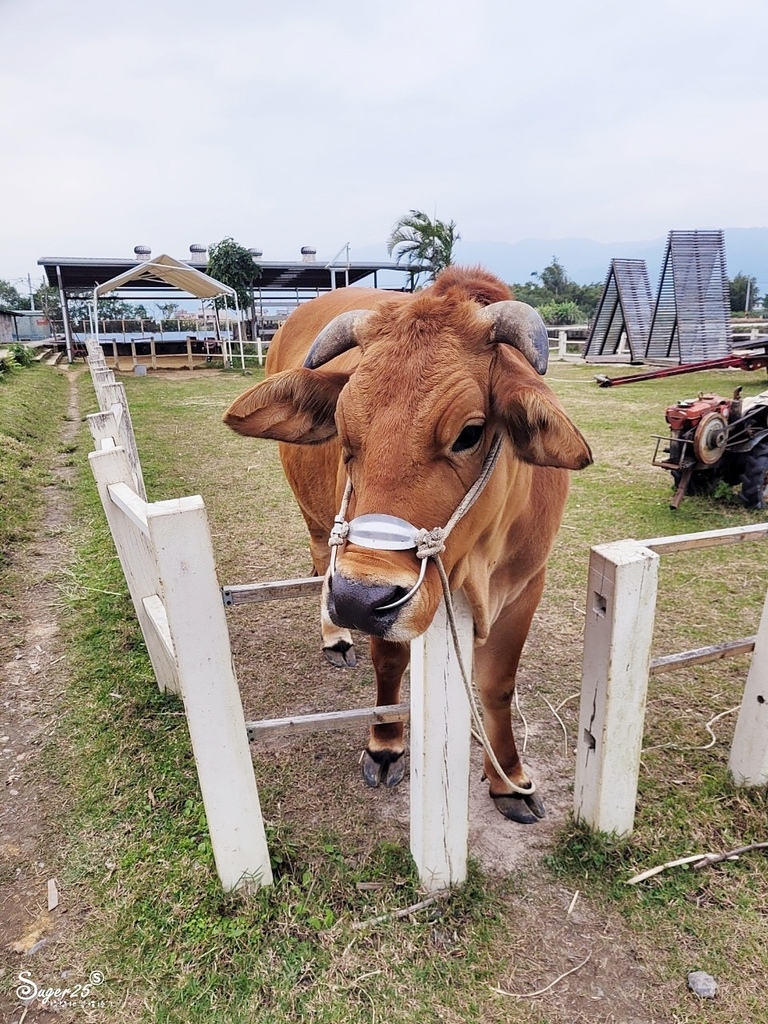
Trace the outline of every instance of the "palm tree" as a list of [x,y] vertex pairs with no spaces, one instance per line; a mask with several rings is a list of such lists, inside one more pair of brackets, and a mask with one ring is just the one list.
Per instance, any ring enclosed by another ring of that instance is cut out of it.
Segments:
[[447,223],[436,218],[433,220],[424,212],[412,209],[398,220],[394,227],[387,243],[387,249],[391,256],[397,249],[396,258],[398,263],[404,262],[415,270],[416,276],[425,271],[432,280],[440,271],[453,264],[453,250],[460,237],[454,221]]

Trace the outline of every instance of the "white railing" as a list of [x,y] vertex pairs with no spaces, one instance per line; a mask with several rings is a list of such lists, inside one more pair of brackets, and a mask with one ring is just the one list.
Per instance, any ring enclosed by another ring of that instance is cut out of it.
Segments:
[[[431,892],[463,882],[467,872],[469,749],[469,709],[443,608],[426,634],[412,644],[411,707],[371,708],[246,723],[234,668],[224,605],[304,596],[321,585],[318,579],[219,588],[205,506],[200,496],[147,503],[123,384],[116,383],[96,342],[89,342],[89,367],[102,411],[87,418],[97,449],[88,456],[159,688],[182,696],[218,873],[225,889],[271,884],[272,874],[248,740],[262,735],[411,719],[411,849],[423,887]],[[460,594],[457,609],[462,650],[467,664],[471,664],[473,626],[468,606]]]
[[768,783],[768,593],[756,636],[650,661],[656,602],[660,556],[692,549],[768,539],[768,523],[640,541],[628,540],[593,547],[590,554],[574,801],[574,817],[603,832],[630,835],[633,828],[642,743],[647,688],[649,675],[689,664],[698,664],[754,649],[730,755],[729,768],[737,785],[762,786]]

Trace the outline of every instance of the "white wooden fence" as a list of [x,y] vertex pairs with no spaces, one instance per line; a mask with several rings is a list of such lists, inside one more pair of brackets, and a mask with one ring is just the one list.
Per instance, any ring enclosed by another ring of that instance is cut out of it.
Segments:
[[[411,849],[423,887],[432,892],[465,881],[467,868],[469,750],[469,708],[443,609],[427,633],[412,644],[411,707],[371,708],[246,723],[232,658],[224,605],[301,596],[319,588],[321,580],[313,579],[219,588],[204,501],[198,496],[147,503],[138,454],[123,387],[106,366],[101,348],[88,343],[88,360],[101,411],[87,418],[96,447],[89,460],[160,689],[181,695],[183,700],[218,872],[224,889],[271,884],[272,874],[248,740],[273,732],[295,732],[401,720],[411,720]],[[470,665],[474,630],[468,606],[459,594],[459,627],[464,658]]]
[[692,549],[768,539],[768,522],[749,526],[638,541],[628,540],[593,547],[590,556],[574,800],[574,817],[601,831],[627,836],[633,828],[649,675],[681,666],[702,663],[754,649],[730,755],[729,768],[737,785],[758,786],[768,784],[768,593],[757,635],[737,641],[652,660],[650,655],[655,613],[660,556]]

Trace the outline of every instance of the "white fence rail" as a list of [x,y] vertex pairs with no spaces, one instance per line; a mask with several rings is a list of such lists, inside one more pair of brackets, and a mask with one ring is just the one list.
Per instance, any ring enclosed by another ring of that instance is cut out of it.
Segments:
[[[124,387],[116,382],[95,342],[88,344],[88,360],[101,411],[88,417],[96,449],[88,457],[160,689],[179,694],[183,700],[218,872],[224,889],[271,884],[272,874],[248,740],[269,734],[382,722],[411,720],[411,848],[423,886],[430,892],[465,881],[467,869],[469,749],[469,710],[449,629],[442,609],[429,631],[412,645],[411,707],[371,708],[246,723],[232,660],[225,605],[297,597],[318,589],[321,581],[312,579],[219,588],[205,506],[200,496],[147,503]],[[471,665],[473,626],[469,608],[459,594],[459,630],[464,659]]]
[[687,550],[768,539],[768,523],[742,527],[639,541],[627,540],[593,547],[590,555],[574,801],[574,817],[601,831],[626,836],[633,830],[649,674],[688,664],[696,664],[754,649],[728,765],[737,785],[758,786],[768,784],[768,593],[757,636],[650,661],[658,582],[659,556]]

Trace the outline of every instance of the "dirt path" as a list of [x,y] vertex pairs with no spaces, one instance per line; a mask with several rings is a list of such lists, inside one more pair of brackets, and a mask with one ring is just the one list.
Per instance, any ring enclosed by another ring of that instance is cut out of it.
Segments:
[[[69,487],[76,471],[66,450],[78,432],[80,421],[76,374],[70,374],[66,419],[62,420],[60,440],[52,469],[53,483],[46,490],[43,514],[33,542],[20,552],[14,567],[18,578],[24,581],[16,602],[19,615],[18,639],[12,659],[0,666],[0,927],[0,1021],[51,1021],[52,1013],[25,1007],[16,996],[20,971],[41,987],[67,985],[47,968],[54,945],[77,915],[67,912],[66,895],[55,878],[59,847],[57,831],[65,814],[64,797],[41,754],[56,733],[66,665],[57,617],[58,578],[71,557],[69,534],[72,517]],[[69,1014],[58,1012],[55,1019],[66,1019]]]

